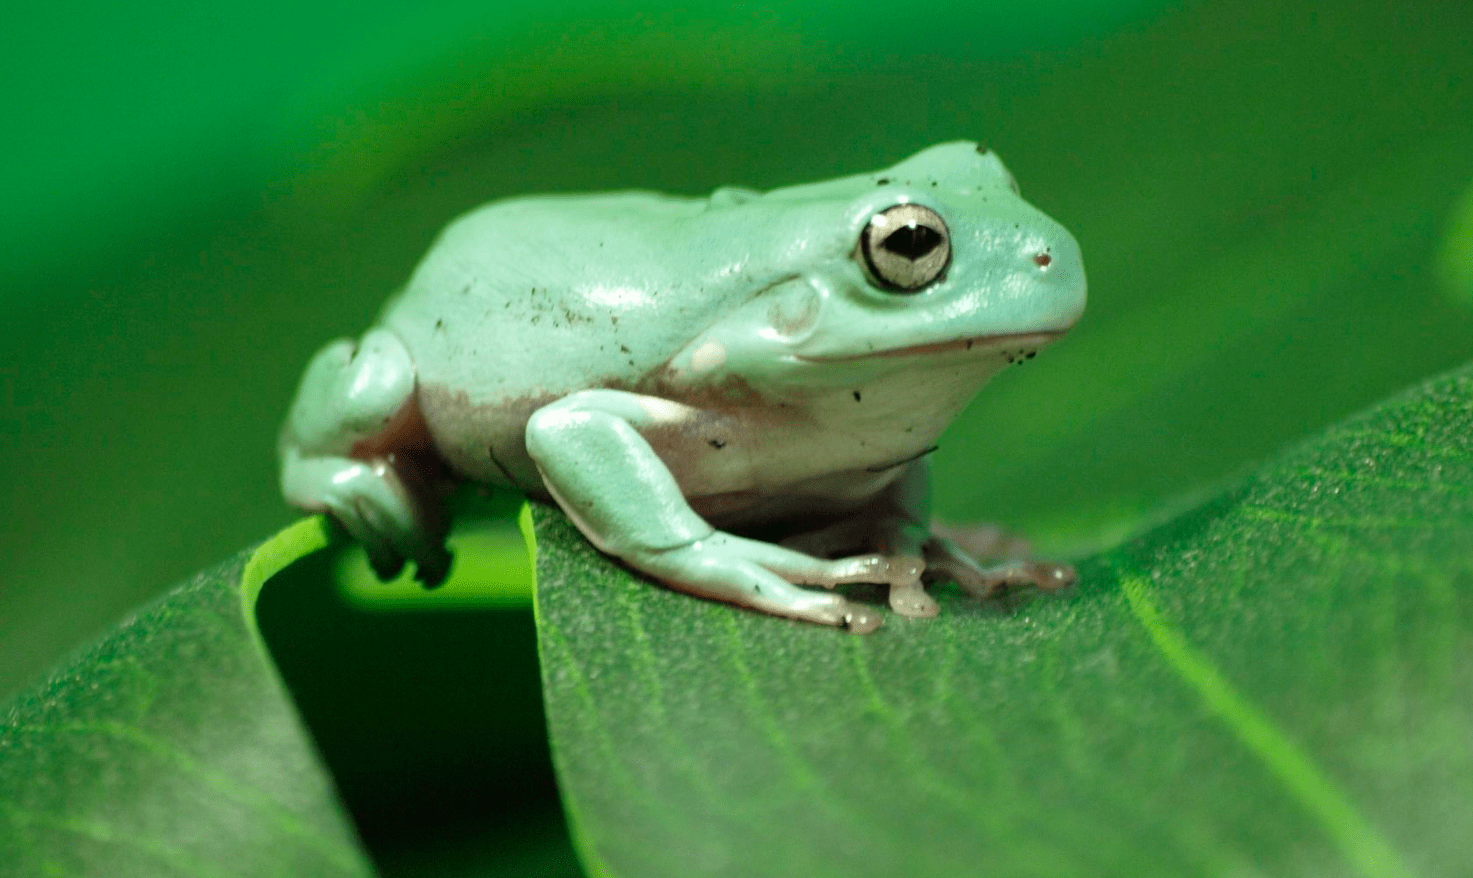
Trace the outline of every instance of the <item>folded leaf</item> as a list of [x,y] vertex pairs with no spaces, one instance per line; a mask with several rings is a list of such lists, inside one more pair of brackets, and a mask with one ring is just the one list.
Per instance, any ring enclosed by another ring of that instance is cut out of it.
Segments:
[[280,566],[325,542],[321,519],[308,519],[272,543],[279,551],[274,558],[246,552],[196,577],[140,612],[39,687],[22,694],[0,714],[0,876],[148,876],[152,878],[223,876],[365,876],[373,874],[289,699],[254,635],[249,606],[259,585]]

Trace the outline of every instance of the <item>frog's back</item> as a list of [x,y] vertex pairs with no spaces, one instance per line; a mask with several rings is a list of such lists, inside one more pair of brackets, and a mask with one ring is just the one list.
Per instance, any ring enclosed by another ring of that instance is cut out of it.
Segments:
[[413,355],[422,384],[458,388],[479,405],[535,393],[557,395],[654,366],[670,355],[682,332],[668,321],[668,309],[680,299],[683,285],[662,251],[682,221],[703,211],[703,201],[639,192],[586,196],[546,196],[495,203],[469,213],[448,226],[418,267],[403,292],[387,305],[380,322],[398,334]]
[[662,365],[717,308],[697,278],[711,267],[681,255],[703,248],[691,245],[689,220],[705,211],[705,200],[633,192],[591,196],[535,197],[493,204],[470,213],[450,225],[416,269],[405,289],[387,305],[380,321],[404,342],[416,366],[418,403],[442,456],[463,478],[523,485],[537,479],[522,441],[526,420],[535,409],[575,391],[595,387],[630,387]]

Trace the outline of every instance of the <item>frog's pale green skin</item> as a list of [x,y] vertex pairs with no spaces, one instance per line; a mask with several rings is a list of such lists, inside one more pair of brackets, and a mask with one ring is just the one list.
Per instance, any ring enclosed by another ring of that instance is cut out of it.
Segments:
[[[909,615],[934,615],[936,606],[920,587],[922,573],[951,577],[981,594],[1002,583],[1062,584],[1073,574],[1052,564],[1014,564],[986,570],[930,530],[925,461],[942,430],[989,377],[1061,336],[1085,307],[1085,280],[1077,244],[1063,228],[1021,200],[1002,162],[973,143],[936,145],[884,171],[762,193],[723,188],[705,200],[641,193],[524,198],[485,206],[453,222],[361,341],[337,340],[314,357],[282,433],[283,488],[290,503],[331,513],[366,547],[380,576],[393,575],[411,558],[427,585],[441,581],[449,566],[438,485],[446,477],[508,487],[556,501],[596,547],[676,589],[781,615],[865,631],[880,623],[876,612],[836,594],[796,587],[861,582],[889,584],[892,608]],[[734,534],[813,531],[784,546]],[[826,554],[857,549],[872,553],[826,561],[795,547]]]

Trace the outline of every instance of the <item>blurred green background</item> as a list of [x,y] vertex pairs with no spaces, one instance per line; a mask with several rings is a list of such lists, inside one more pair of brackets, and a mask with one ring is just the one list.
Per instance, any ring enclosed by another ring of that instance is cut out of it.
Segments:
[[303,363],[329,337],[359,333],[448,217],[492,198],[530,191],[645,187],[696,194],[727,183],[767,187],[878,168],[938,139],[980,138],[1004,156],[1032,201],[1077,232],[1091,277],[1091,309],[1073,337],[1028,368],[1004,375],[942,442],[940,507],[949,517],[1001,519],[1063,546],[1108,539],[1162,499],[1186,493],[1412,380],[1473,356],[1473,211],[1467,195],[1473,176],[1473,14],[1464,2],[1098,3],[780,4],[703,15],[595,1],[556,6],[444,3],[415,8],[354,4],[12,6],[6,15],[0,168],[5,194],[0,301],[0,479],[7,499],[0,541],[0,692],[9,692],[143,598],[291,520],[275,493],[273,435]]
[[1461,0],[997,3],[781,3],[705,14],[588,1],[564,5],[303,3],[11,6],[0,68],[0,174],[8,208],[0,218],[0,481],[7,499],[0,531],[0,691],[9,693],[140,601],[291,521],[275,487],[274,434],[304,362],[328,338],[358,334],[450,216],[491,199],[525,192],[649,188],[700,195],[723,183],[769,187],[876,169],[940,139],[982,139],[1004,157],[1030,200],[1077,233],[1091,278],[1090,310],[1074,335],[1031,365],[1003,375],[941,441],[938,504],[947,518],[1002,520],[1060,551],[1111,542],[1165,505],[1410,382],[1473,357],[1473,8]]

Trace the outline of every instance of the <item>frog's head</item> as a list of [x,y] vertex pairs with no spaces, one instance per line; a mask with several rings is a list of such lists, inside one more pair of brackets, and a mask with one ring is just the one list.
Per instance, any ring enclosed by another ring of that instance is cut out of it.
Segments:
[[743,227],[762,229],[745,270],[767,280],[671,363],[697,372],[718,348],[724,373],[738,373],[755,387],[836,386],[871,382],[889,373],[942,371],[973,388],[1000,367],[1026,359],[1071,328],[1085,308],[1086,284],[1078,246],[1067,230],[1022,200],[1012,176],[994,155],[973,143],[950,143],[929,148],[888,169],[869,174],[757,194],[724,189],[713,196],[712,211],[744,213]]

